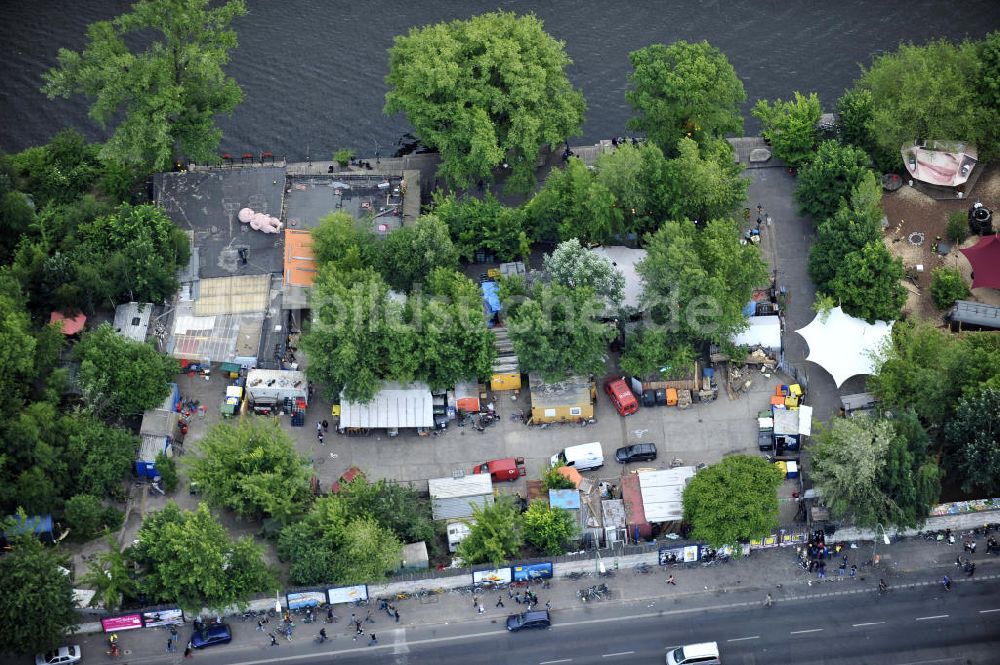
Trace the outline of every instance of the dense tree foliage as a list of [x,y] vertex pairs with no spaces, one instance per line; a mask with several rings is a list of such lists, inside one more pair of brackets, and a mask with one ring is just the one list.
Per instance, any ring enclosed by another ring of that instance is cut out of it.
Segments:
[[528,509],[522,516],[524,537],[525,541],[531,544],[540,550],[546,555],[553,556],[564,554],[570,544],[577,535],[579,530],[574,516],[568,511],[564,509],[550,506],[548,502],[541,500],[537,500],[532,502]]
[[483,563],[489,563],[498,568],[518,553],[524,541],[522,517],[514,500],[508,495],[501,495],[493,504],[485,507],[477,506],[472,507],[473,514],[470,520],[470,533],[458,546],[456,554],[468,565]]
[[654,44],[628,54],[634,71],[628,76],[632,88],[626,92],[626,99],[640,115],[628,121],[630,128],[645,132],[648,138],[666,151],[673,152],[679,138],[688,137],[700,142],[706,138],[721,138],[728,134],[739,134],[743,128],[741,106],[747,100],[744,86],[724,54],[706,41],[691,43],[679,40],[669,45]]
[[237,424],[219,423],[197,442],[200,455],[188,461],[191,482],[197,482],[209,505],[227,508],[244,518],[270,517],[285,523],[304,511],[309,495],[310,466],[306,460],[298,455],[293,441],[276,421],[245,420]]
[[560,243],[551,254],[543,255],[543,268],[555,282],[570,288],[589,288],[611,307],[616,308],[621,305],[624,291],[624,276],[608,259],[586,249],[575,238]]
[[902,307],[906,302],[907,292],[900,282],[905,275],[901,259],[892,255],[883,242],[879,239],[845,255],[835,277],[829,284],[830,292],[842,305],[845,312],[871,322],[878,320],[891,321],[900,318]]
[[871,172],[869,166],[869,157],[862,149],[830,140],[820,144],[813,157],[799,171],[794,195],[801,213],[810,216],[813,221],[817,225],[834,215],[843,201],[849,198],[852,192]]
[[810,248],[808,268],[811,279],[820,292],[829,292],[834,279],[843,265],[847,255],[860,250],[869,244],[881,242],[882,236],[881,220],[882,216],[881,200],[883,187],[873,173],[869,172],[852,190],[849,202],[843,201],[831,217],[819,223],[815,240]]
[[566,465],[561,462],[554,466],[545,468],[541,474],[542,485],[545,490],[562,489],[577,489],[573,480],[558,471],[559,468]]
[[91,601],[92,606],[102,605],[108,611],[112,612],[123,606],[128,600],[137,598],[139,591],[139,583],[133,576],[129,563],[113,534],[109,532],[104,536],[108,547],[107,551],[98,553],[89,563],[87,571],[83,574],[81,581],[87,588],[95,590],[95,594]]
[[947,267],[938,267],[933,270],[930,290],[935,306],[939,309],[943,310],[951,308],[957,300],[968,298],[971,292],[968,285],[957,268]]
[[[229,0],[221,6],[208,8],[209,0],[138,0],[129,11],[109,21],[99,21],[88,26],[86,47],[80,52],[59,49],[59,66],[46,72],[44,90],[51,98],[82,94],[92,99],[89,115],[103,126],[118,121],[111,137],[101,150],[101,155],[127,164],[137,164],[151,171],[168,169],[176,158],[183,156],[201,162],[215,162],[222,133],[214,124],[215,115],[232,111],[243,96],[236,82],[222,71],[238,41],[230,25],[234,19],[247,14],[243,0]],[[138,44],[142,50],[130,50]]]
[[863,416],[845,419],[837,418],[819,432],[814,449],[814,477],[826,504],[837,518],[850,520],[855,525],[871,528],[880,523],[905,528],[922,524],[932,503],[936,501],[940,486],[940,474],[935,462],[926,456],[926,435],[913,417],[904,415],[904,420],[898,424],[886,419]]
[[602,243],[623,233],[623,211],[616,205],[614,196],[579,159],[571,158],[562,169],[552,169],[543,187],[525,206],[526,223],[533,231],[535,239],[551,240],[577,238],[586,243]]
[[99,146],[87,143],[82,135],[71,129],[64,129],[55,135],[48,144],[29,148],[8,158],[12,174],[18,180],[9,184],[30,195],[33,204],[39,209],[48,203],[61,204],[73,203],[82,196],[90,192],[98,180],[102,167],[98,154]]
[[359,270],[376,262],[378,249],[374,235],[369,231],[360,227],[351,214],[345,211],[337,211],[329,214],[321,218],[316,226],[310,232],[312,239],[312,249],[317,262],[320,266],[332,266],[341,271]]
[[528,289],[519,278],[502,281],[500,291],[501,301],[508,312],[506,322],[509,336],[519,360],[521,372],[538,372],[547,380],[558,380],[570,375],[603,374],[608,343],[615,337],[615,329],[598,319],[605,308],[591,288],[570,288],[554,282],[549,284],[539,283]]
[[0,622],[4,627],[0,632],[0,652],[24,654],[38,653],[65,644],[67,638],[78,628],[72,580],[59,568],[67,566],[54,549],[46,549],[33,535],[26,535],[16,540],[13,550],[0,558]]
[[774,155],[785,162],[790,167],[796,168],[808,162],[812,156],[818,137],[817,124],[821,115],[820,102],[815,92],[805,96],[796,90],[793,100],[785,101],[777,98],[772,106],[765,100],[758,100],[751,113],[762,122],[762,135],[770,142]]
[[34,378],[34,360],[36,341],[31,333],[30,319],[24,308],[24,300],[18,285],[4,274],[0,274],[0,394],[2,402],[10,408],[17,409],[25,397],[30,380]]
[[649,377],[658,379],[687,378],[691,377],[695,361],[698,355],[698,349],[695,344],[678,341],[668,329],[660,329],[654,325],[647,328],[641,328],[628,336],[624,350],[619,363],[620,368],[627,374],[638,377]]
[[726,457],[720,462],[698,472],[689,482],[683,493],[684,518],[692,527],[691,538],[708,542],[713,547],[732,545],[771,534],[778,526],[778,491],[784,476],[777,467],[760,457],[736,455]]
[[677,158],[667,161],[666,170],[667,219],[676,220],[689,219],[702,221],[721,218],[729,215],[746,200],[749,181],[741,176],[743,168],[734,161],[732,147],[725,140],[708,140],[699,147],[692,139],[682,138],[677,142]]
[[511,168],[506,185],[516,191],[528,191],[534,184],[535,163],[541,146],[561,143],[580,130],[585,107],[582,95],[571,87],[564,70],[570,63],[561,43],[544,32],[541,21],[532,15],[518,16],[512,13],[496,12],[410,30],[407,36],[397,36],[390,51],[385,113],[404,112],[423,143],[441,151],[440,175],[451,184],[462,187],[480,180],[491,181],[494,168],[506,162]]
[[671,218],[676,188],[672,190],[670,177],[675,173],[668,173],[669,162],[656,144],[649,142],[643,142],[636,146],[626,143],[619,145],[614,151],[600,154],[593,174],[596,182],[613,195],[615,209],[611,229],[621,225],[621,232],[638,237],[648,232],[654,232],[661,220]]
[[407,543],[423,541],[431,541],[434,537],[434,525],[431,519],[431,510],[428,501],[415,490],[406,484],[398,484],[382,479],[370,484],[364,478],[360,477],[349,483],[342,484],[338,497],[344,503],[349,514],[353,516],[369,516],[393,531],[402,542]]
[[195,511],[183,511],[170,501],[164,509],[146,517],[137,535],[137,542],[126,554],[138,565],[141,572],[141,592],[155,603],[176,603],[187,611],[197,613],[203,608],[219,610],[234,606],[245,606],[252,594],[274,590],[276,581],[273,571],[263,562],[261,549],[247,536],[234,541],[226,529],[211,514],[205,504],[200,504]]
[[422,283],[434,268],[458,268],[458,254],[451,240],[447,225],[437,217],[430,215],[423,215],[417,219],[413,225],[403,227],[389,234],[384,240],[380,249],[380,271],[387,282],[396,290],[405,292],[410,290],[415,284]]
[[160,405],[169,393],[168,384],[180,369],[176,360],[158,352],[149,344],[132,340],[121,335],[105,322],[95,330],[86,333],[73,350],[80,363],[79,380],[89,409],[95,414],[103,416],[128,416],[140,414],[146,410]]
[[960,473],[963,480],[962,487],[964,491],[979,490],[985,496],[994,496],[1000,489],[1000,387],[970,389],[958,403],[953,417],[945,427],[945,441],[948,447],[950,464]]

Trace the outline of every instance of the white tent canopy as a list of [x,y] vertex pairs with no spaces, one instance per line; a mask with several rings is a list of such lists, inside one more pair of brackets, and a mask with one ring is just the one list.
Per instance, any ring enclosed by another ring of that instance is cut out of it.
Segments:
[[781,333],[780,318],[776,316],[753,316],[748,318],[749,324],[748,328],[736,334],[732,338],[733,344],[737,346],[747,346],[752,347],[759,346],[777,352],[781,350]]
[[844,313],[840,306],[819,314],[805,327],[796,331],[804,338],[809,348],[808,360],[824,368],[831,374],[838,388],[850,377],[860,374],[871,374],[875,367],[875,356],[880,353],[891,332],[893,322],[878,321],[872,324]]

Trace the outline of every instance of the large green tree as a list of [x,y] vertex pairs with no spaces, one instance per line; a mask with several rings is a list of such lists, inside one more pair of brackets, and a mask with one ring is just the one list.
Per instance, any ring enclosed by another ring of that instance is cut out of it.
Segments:
[[628,76],[632,88],[626,92],[626,99],[640,115],[628,121],[630,128],[645,132],[649,139],[666,151],[673,152],[679,138],[688,137],[700,142],[704,138],[721,138],[728,134],[739,134],[743,128],[741,105],[747,100],[744,86],[724,54],[706,41],[691,43],[679,40],[669,45],[654,44],[628,54],[634,71]]
[[786,101],[777,98],[772,107],[767,100],[758,100],[751,113],[762,122],[762,135],[770,142],[774,155],[785,162],[789,167],[797,168],[808,162],[812,156],[818,137],[817,124],[821,116],[821,106],[816,92],[806,96],[796,91],[793,99]]
[[362,228],[349,212],[339,211],[328,214],[321,218],[316,226],[310,231],[312,239],[312,250],[319,265],[332,265],[342,271],[356,270],[372,266],[376,261],[378,249],[374,236],[369,230]]
[[590,288],[611,306],[616,308],[622,304],[625,282],[623,274],[606,258],[583,247],[577,239],[573,238],[560,243],[551,254],[543,255],[543,267],[555,282],[571,288]]
[[401,541],[408,543],[422,541],[431,541],[434,537],[434,526],[428,501],[408,485],[395,483],[382,479],[370,484],[362,475],[349,483],[342,484],[338,497],[345,505],[349,515],[371,517],[394,532]]
[[107,610],[112,612],[122,607],[127,600],[137,598],[139,585],[129,568],[128,562],[114,535],[109,532],[105,538],[108,549],[99,553],[89,562],[88,567],[81,580],[86,587],[97,591],[91,601],[92,606],[102,605]]
[[103,126],[118,121],[113,133],[100,154],[123,163],[140,165],[149,170],[167,170],[176,158],[184,157],[200,162],[215,162],[222,133],[214,124],[215,115],[231,112],[243,97],[237,82],[223,73],[231,51],[237,47],[236,33],[229,27],[234,19],[247,14],[243,0],[230,0],[217,7],[209,7],[209,0],[138,0],[129,11],[112,20],[95,22],[88,27],[86,47],[80,52],[59,49],[59,66],[46,72],[44,91],[52,98],[80,93],[92,99],[89,115]]
[[1000,489],[1000,388],[981,388],[967,392],[959,402],[954,415],[945,427],[945,440],[948,446],[949,460],[962,477],[962,488],[966,491],[979,490],[986,496],[994,496]]
[[501,301],[508,312],[507,319],[508,332],[523,372],[539,372],[546,380],[556,380],[572,375],[603,374],[607,347],[616,334],[614,328],[598,319],[605,307],[591,288],[569,288],[557,283],[537,284],[531,289],[525,289],[519,280],[505,280],[501,285]]
[[137,535],[137,544],[128,550],[128,555],[140,568],[140,583],[143,593],[155,603],[178,603],[185,610],[196,613],[205,608],[220,610],[236,605],[244,607],[254,593],[274,590],[276,582],[274,572],[263,561],[261,550],[248,535],[235,541],[203,503],[195,511],[183,511],[171,502],[162,510],[146,517]]
[[622,232],[635,234],[640,237],[645,233],[654,231],[662,220],[670,218],[675,201],[672,177],[677,172],[668,173],[668,165],[674,163],[667,160],[662,151],[654,142],[644,142],[636,146],[626,143],[620,145],[612,152],[603,153],[598,156],[594,174],[597,184],[602,186],[614,197],[615,219],[610,228],[614,229],[620,223]]
[[819,291],[829,292],[831,284],[847,255],[859,250],[872,243],[880,242],[882,237],[881,219],[883,214],[881,206],[882,188],[878,178],[870,171],[852,190],[849,203],[844,200],[834,214],[818,225],[816,238],[810,248],[808,268],[811,279]]
[[425,280],[431,270],[438,267],[451,268],[458,268],[458,254],[450,238],[448,226],[438,218],[432,215],[423,215],[418,218],[413,225],[403,227],[390,233],[381,244],[379,266],[384,279],[395,289],[402,292],[409,292],[414,285]]
[[784,476],[776,467],[760,457],[735,455],[725,457],[722,461],[698,472],[689,482],[683,493],[684,518],[692,527],[691,537],[706,541],[713,547],[732,545],[771,534],[778,526],[778,491]]
[[603,243],[623,232],[623,210],[616,205],[614,196],[605,185],[597,181],[593,173],[578,159],[573,158],[568,161],[564,168],[551,170],[543,187],[524,207],[527,224],[533,229],[534,238],[551,240],[577,238],[584,242]]
[[677,144],[677,157],[667,162],[665,189],[668,203],[666,207],[667,219],[677,220],[688,219],[703,221],[725,217],[731,214],[746,201],[749,180],[741,176],[742,169],[733,158],[733,150],[729,143],[720,139],[707,140],[700,146],[691,139],[682,137]]
[[868,155],[860,148],[830,140],[820,144],[813,158],[800,169],[796,181],[795,198],[801,213],[810,216],[814,224],[818,225],[833,215],[838,209],[842,201],[848,199],[854,189],[871,174]]
[[30,319],[25,309],[25,303],[19,287],[7,274],[0,274],[0,395],[3,403],[10,409],[17,409],[26,395],[29,382],[33,377],[34,357],[36,342],[31,333]]
[[410,30],[409,35],[396,37],[390,54],[385,113],[405,112],[422,143],[441,151],[440,174],[452,185],[465,186],[478,180],[491,180],[494,168],[506,162],[511,170],[506,184],[515,191],[527,191],[534,185],[535,164],[540,147],[565,141],[581,128],[585,106],[582,95],[571,87],[564,70],[570,63],[561,42],[549,36],[535,16],[496,12]]
[[460,256],[467,261],[472,261],[477,250],[486,250],[494,253],[497,260],[504,262],[527,256],[530,250],[530,243],[524,223],[525,217],[522,208],[503,206],[491,192],[487,191],[482,199],[471,196],[458,197],[453,193],[446,194],[437,189],[432,196],[432,213],[447,224],[454,245]]
[[829,285],[831,295],[841,302],[845,312],[871,322],[878,320],[893,321],[900,318],[902,307],[906,302],[907,292],[900,282],[905,275],[901,259],[892,255],[882,241],[878,240],[847,254]]
[[492,506],[472,506],[473,515],[469,521],[470,533],[458,546],[456,554],[467,564],[490,563],[498,568],[518,553],[524,541],[523,528],[523,519],[513,498],[508,495],[501,495]]
[[79,380],[89,409],[95,414],[103,416],[131,416],[160,405],[169,393],[168,383],[176,376],[180,366],[176,360],[158,352],[149,344],[128,339],[114,330],[110,324],[104,323],[95,330],[86,333],[73,350],[80,363]]
[[564,509],[550,506],[546,501],[536,500],[529,507],[522,517],[525,540],[539,549],[546,555],[557,556],[565,553],[569,545],[579,532],[578,526],[574,516]]
[[66,638],[77,629],[77,619],[72,581],[61,568],[67,565],[53,549],[46,549],[34,535],[26,535],[16,539],[12,552],[0,557],[0,622],[4,627],[0,632],[0,652],[26,654],[41,652],[65,644]]
[[217,424],[198,443],[199,455],[189,459],[190,478],[200,486],[206,499],[211,505],[228,508],[245,518],[271,517],[284,523],[305,511],[309,495],[310,468],[307,461],[297,454],[293,441],[275,420],[262,421],[248,420],[235,425],[225,422]]

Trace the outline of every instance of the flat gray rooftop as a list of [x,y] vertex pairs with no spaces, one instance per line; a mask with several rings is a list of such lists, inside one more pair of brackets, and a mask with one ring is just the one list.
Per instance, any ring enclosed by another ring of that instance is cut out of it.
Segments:
[[[277,217],[281,217],[285,179],[285,167],[236,167],[174,173],[159,173],[154,175],[154,198],[178,226],[192,234],[199,258],[199,277],[206,278],[281,273],[283,269],[283,233],[269,234],[254,230],[238,221],[237,214],[244,207]],[[247,249],[247,264],[243,265],[238,254],[239,249]]]
[[286,197],[286,222],[289,229],[309,229],[317,226],[320,219],[333,212],[342,211],[349,213],[354,219],[364,223],[374,232],[387,233],[401,226],[404,194],[400,190],[401,175],[353,174],[339,173],[328,175],[289,176]]

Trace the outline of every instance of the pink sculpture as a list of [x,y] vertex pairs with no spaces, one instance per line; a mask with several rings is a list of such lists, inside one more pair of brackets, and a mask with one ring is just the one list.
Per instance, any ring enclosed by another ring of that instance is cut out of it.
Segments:
[[280,232],[283,226],[279,219],[264,213],[255,213],[251,208],[242,208],[238,214],[238,220],[242,223],[248,223],[252,229],[271,234],[275,234]]

